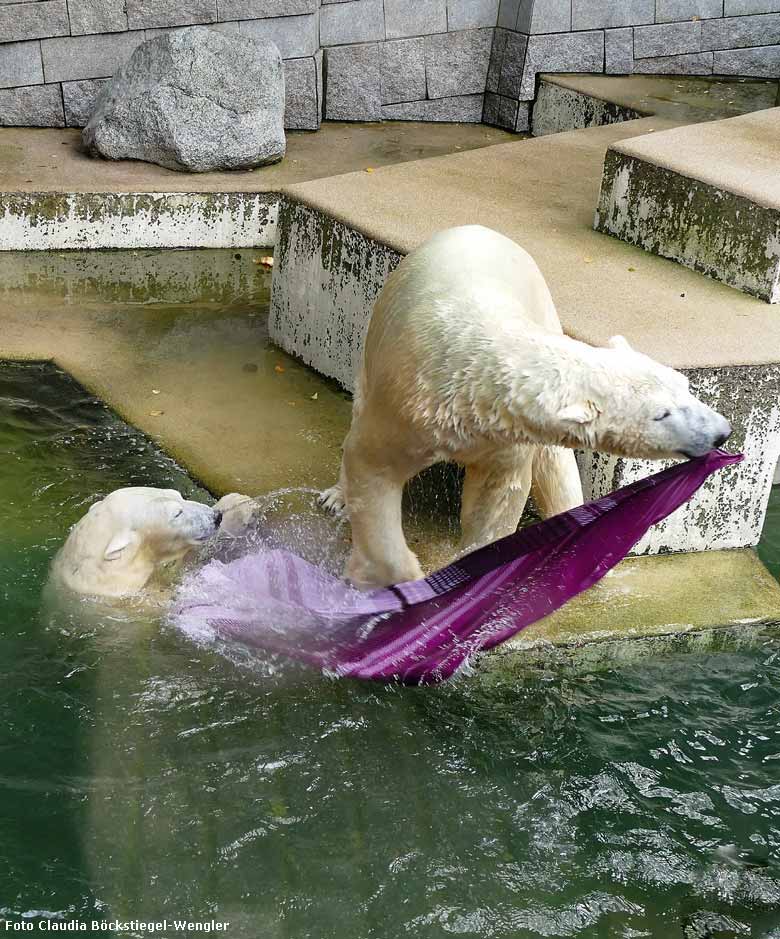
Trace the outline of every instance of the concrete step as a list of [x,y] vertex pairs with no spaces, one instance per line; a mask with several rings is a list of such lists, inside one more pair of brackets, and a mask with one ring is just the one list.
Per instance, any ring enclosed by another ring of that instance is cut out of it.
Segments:
[[[704,635],[730,625],[740,625],[740,636],[746,636],[745,627],[778,622],[780,618],[780,587],[752,550],[625,559],[611,574],[552,614],[529,627],[494,654],[494,665],[526,663],[537,656],[548,661],[551,651],[576,653],[579,661],[594,665],[602,655],[608,663],[616,658],[615,638],[650,639],[688,634],[700,640]],[[636,644],[631,643],[631,655],[642,655]]]
[[780,176],[778,158],[780,151],[780,108],[773,108],[719,121],[675,128],[614,143],[607,152],[594,228],[678,262],[771,303],[780,302]]

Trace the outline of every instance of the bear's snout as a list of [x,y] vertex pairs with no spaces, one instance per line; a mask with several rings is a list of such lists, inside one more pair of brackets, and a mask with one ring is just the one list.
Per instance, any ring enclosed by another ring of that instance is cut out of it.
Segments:
[[715,448],[719,448],[723,446],[731,435],[732,429],[730,425],[728,425],[728,429],[721,433],[715,441],[714,444]]
[[685,441],[679,448],[679,452],[690,458],[702,456],[714,449],[721,447],[731,437],[732,427],[728,420],[720,414],[702,403],[698,402],[698,408],[684,409],[685,413],[690,414],[690,419],[684,432]]

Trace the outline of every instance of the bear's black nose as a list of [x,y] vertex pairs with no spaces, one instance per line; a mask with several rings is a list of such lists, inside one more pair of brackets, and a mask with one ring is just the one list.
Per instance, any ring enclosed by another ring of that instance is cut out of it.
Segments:
[[715,441],[715,448],[720,448],[729,438],[731,434],[731,430],[730,432],[725,433],[718,437]]
[[223,513],[218,510],[214,510],[214,521],[215,527],[219,527],[221,523],[223,517]]

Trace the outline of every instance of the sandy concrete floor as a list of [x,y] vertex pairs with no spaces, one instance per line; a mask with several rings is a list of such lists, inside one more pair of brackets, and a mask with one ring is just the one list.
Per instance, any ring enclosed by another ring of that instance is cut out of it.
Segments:
[[0,133],[0,192],[270,192],[288,184],[476,148],[518,139],[516,135],[478,124],[427,124],[416,122],[373,124],[328,122],[317,132],[287,132],[288,154],[281,163],[248,171],[196,174],[181,173],[138,161],[112,162],[89,157],[82,147],[80,130],[72,129],[1,128]]
[[[355,173],[284,187],[289,197],[334,217],[379,242],[406,254],[440,228],[477,223],[497,230],[523,245],[534,257],[548,281],[566,332],[579,339],[602,346],[613,334],[623,334],[638,349],[676,368],[691,368],[776,363],[780,356],[780,318],[776,308],[670,261],[593,230],[605,152],[612,143],[678,126],[678,121],[654,116],[634,121],[493,146],[475,153],[461,153],[382,168],[371,174]],[[690,96],[689,82],[679,92]]]
[[572,74],[560,74],[543,77],[564,87],[632,109],[643,115],[660,117],[680,123],[697,123],[702,121],[717,120],[775,106],[780,103],[780,82],[760,79],[640,75],[618,76]]
[[513,645],[517,649],[548,643],[572,648],[613,638],[643,638],[690,632],[695,633],[725,625],[757,622],[780,621],[780,590],[776,581],[751,549],[670,556],[656,556],[626,559],[611,574],[553,614],[526,629]]

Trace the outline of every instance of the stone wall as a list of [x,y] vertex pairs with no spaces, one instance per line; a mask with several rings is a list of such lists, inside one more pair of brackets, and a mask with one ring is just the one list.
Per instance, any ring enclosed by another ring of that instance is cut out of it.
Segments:
[[271,37],[283,53],[287,83],[287,127],[293,129],[317,129],[321,120],[378,120],[382,119],[485,122],[517,131],[526,130],[538,72],[714,74],[780,78],[780,0],[0,0],[0,125],[49,126],[83,126],[101,86],[142,41],[160,31],[199,23],[230,32]]
[[538,72],[577,72],[617,74],[662,74],[743,76],[765,78],[780,78],[780,0],[501,0],[487,81],[484,117],[485,122],[513,130],[527,130],[529,103],[535,98]]

